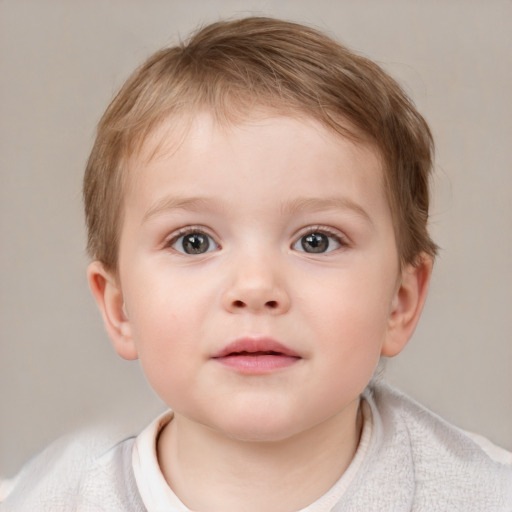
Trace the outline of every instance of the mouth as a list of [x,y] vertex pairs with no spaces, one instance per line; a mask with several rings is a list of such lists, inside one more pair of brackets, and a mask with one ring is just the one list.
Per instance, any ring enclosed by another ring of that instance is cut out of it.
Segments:
[[245,338],[234,341],[212,356],[213,360],[240,373],[247,374],[264,374],[286,368],[295,364],[301,359],[300,355],[288,347],[270,338]]

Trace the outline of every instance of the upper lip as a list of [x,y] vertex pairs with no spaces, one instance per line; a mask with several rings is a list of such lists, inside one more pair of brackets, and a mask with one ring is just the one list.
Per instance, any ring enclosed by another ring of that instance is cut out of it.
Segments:
[[248,354],[259,353],[271,353],[276,355],[280,355],[299,358],[301,356],[285,345],[271,338],[265,337],[243,337],[245,338],[240,338],[230,343],[213,355],[212,358],[219,358],[226,357],[230,355],[240,354],[244,353]]

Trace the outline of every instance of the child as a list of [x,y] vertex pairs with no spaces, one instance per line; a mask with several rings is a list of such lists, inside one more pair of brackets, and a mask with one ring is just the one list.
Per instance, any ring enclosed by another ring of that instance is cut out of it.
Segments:
[[185,45],[160,51],[133,74],[113,101],[101,121],[85,175],[84,193],[90,252],[89,283],[117,352],[125,359],[139,359],[150,384],[173,412],[165,413],[135,438],[122,440],[94,434],[56,443],[32,461],[11,485],[1,510],[158,511],[510,511],[512,507],[512,460],[509,453],[473,439],[373,377],[381,356],[397,356],[411,337],[425,301],[436,249],[427,232],[432,141],[428,127],[398,85],[375,64],[358,56],[312,29],[274,19],[249,18],[206,26]]

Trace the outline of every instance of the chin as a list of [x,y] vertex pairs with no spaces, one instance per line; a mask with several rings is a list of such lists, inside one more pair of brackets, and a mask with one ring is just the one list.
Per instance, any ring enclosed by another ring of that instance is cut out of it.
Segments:
[[263,443],[264,442],[278,442],[292,437],[303,430],[303,426],[291,416],[287,416],[282,414],[278,415],[275,411],[265,414],[256,414],[254,410],[241,415],[233,415],[220,425],[215,426],[218,431],[230,438],[245,442]]
[[247,443],[273,443],[283,441],[292,437],[297,432],[282,428],[278,429],[255,429],[253,425],[252,428],[241,428],[225,432],[230,438]]

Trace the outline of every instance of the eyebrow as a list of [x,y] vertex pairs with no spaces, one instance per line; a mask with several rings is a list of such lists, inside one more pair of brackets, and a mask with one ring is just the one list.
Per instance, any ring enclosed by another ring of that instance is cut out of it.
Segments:
[[373,225],[373,222],[370,216],[364,208],[357,203],[348,198],[344,197],[306,198],[297,198],[282,206],[282,213],[292,215],[305,210],[309,212],[315,212],[335,209],[342,210],[347,210],[353,212],[367,222]]
[[[365,209],[355,202],[348,198],[342,197],[337,197],[315,198],[303,197],[305,198],[297,198],[291,201],[281,205],[281,213],[287,215],[293,215],[303,211],[316,212],[335,209],[351,211],[373,226],[373,221]],[[172,196],[170,197],[165,197],[149,208],[143,216],[142,223],[146,222],[152,218],[166,212],[178,209],[192,211],[219,209],[218,204],[214,199],[203,197],[182,197]]]
[[158,201],[146,211],[141,222],[143,223],[158,215],[169,211],[181,209],[182,210],[195,211],[207,209],[214,209],[217,203],[211,199],[203,197],[180,197],[173,196],[169,197],[165,197],[159,201]]

